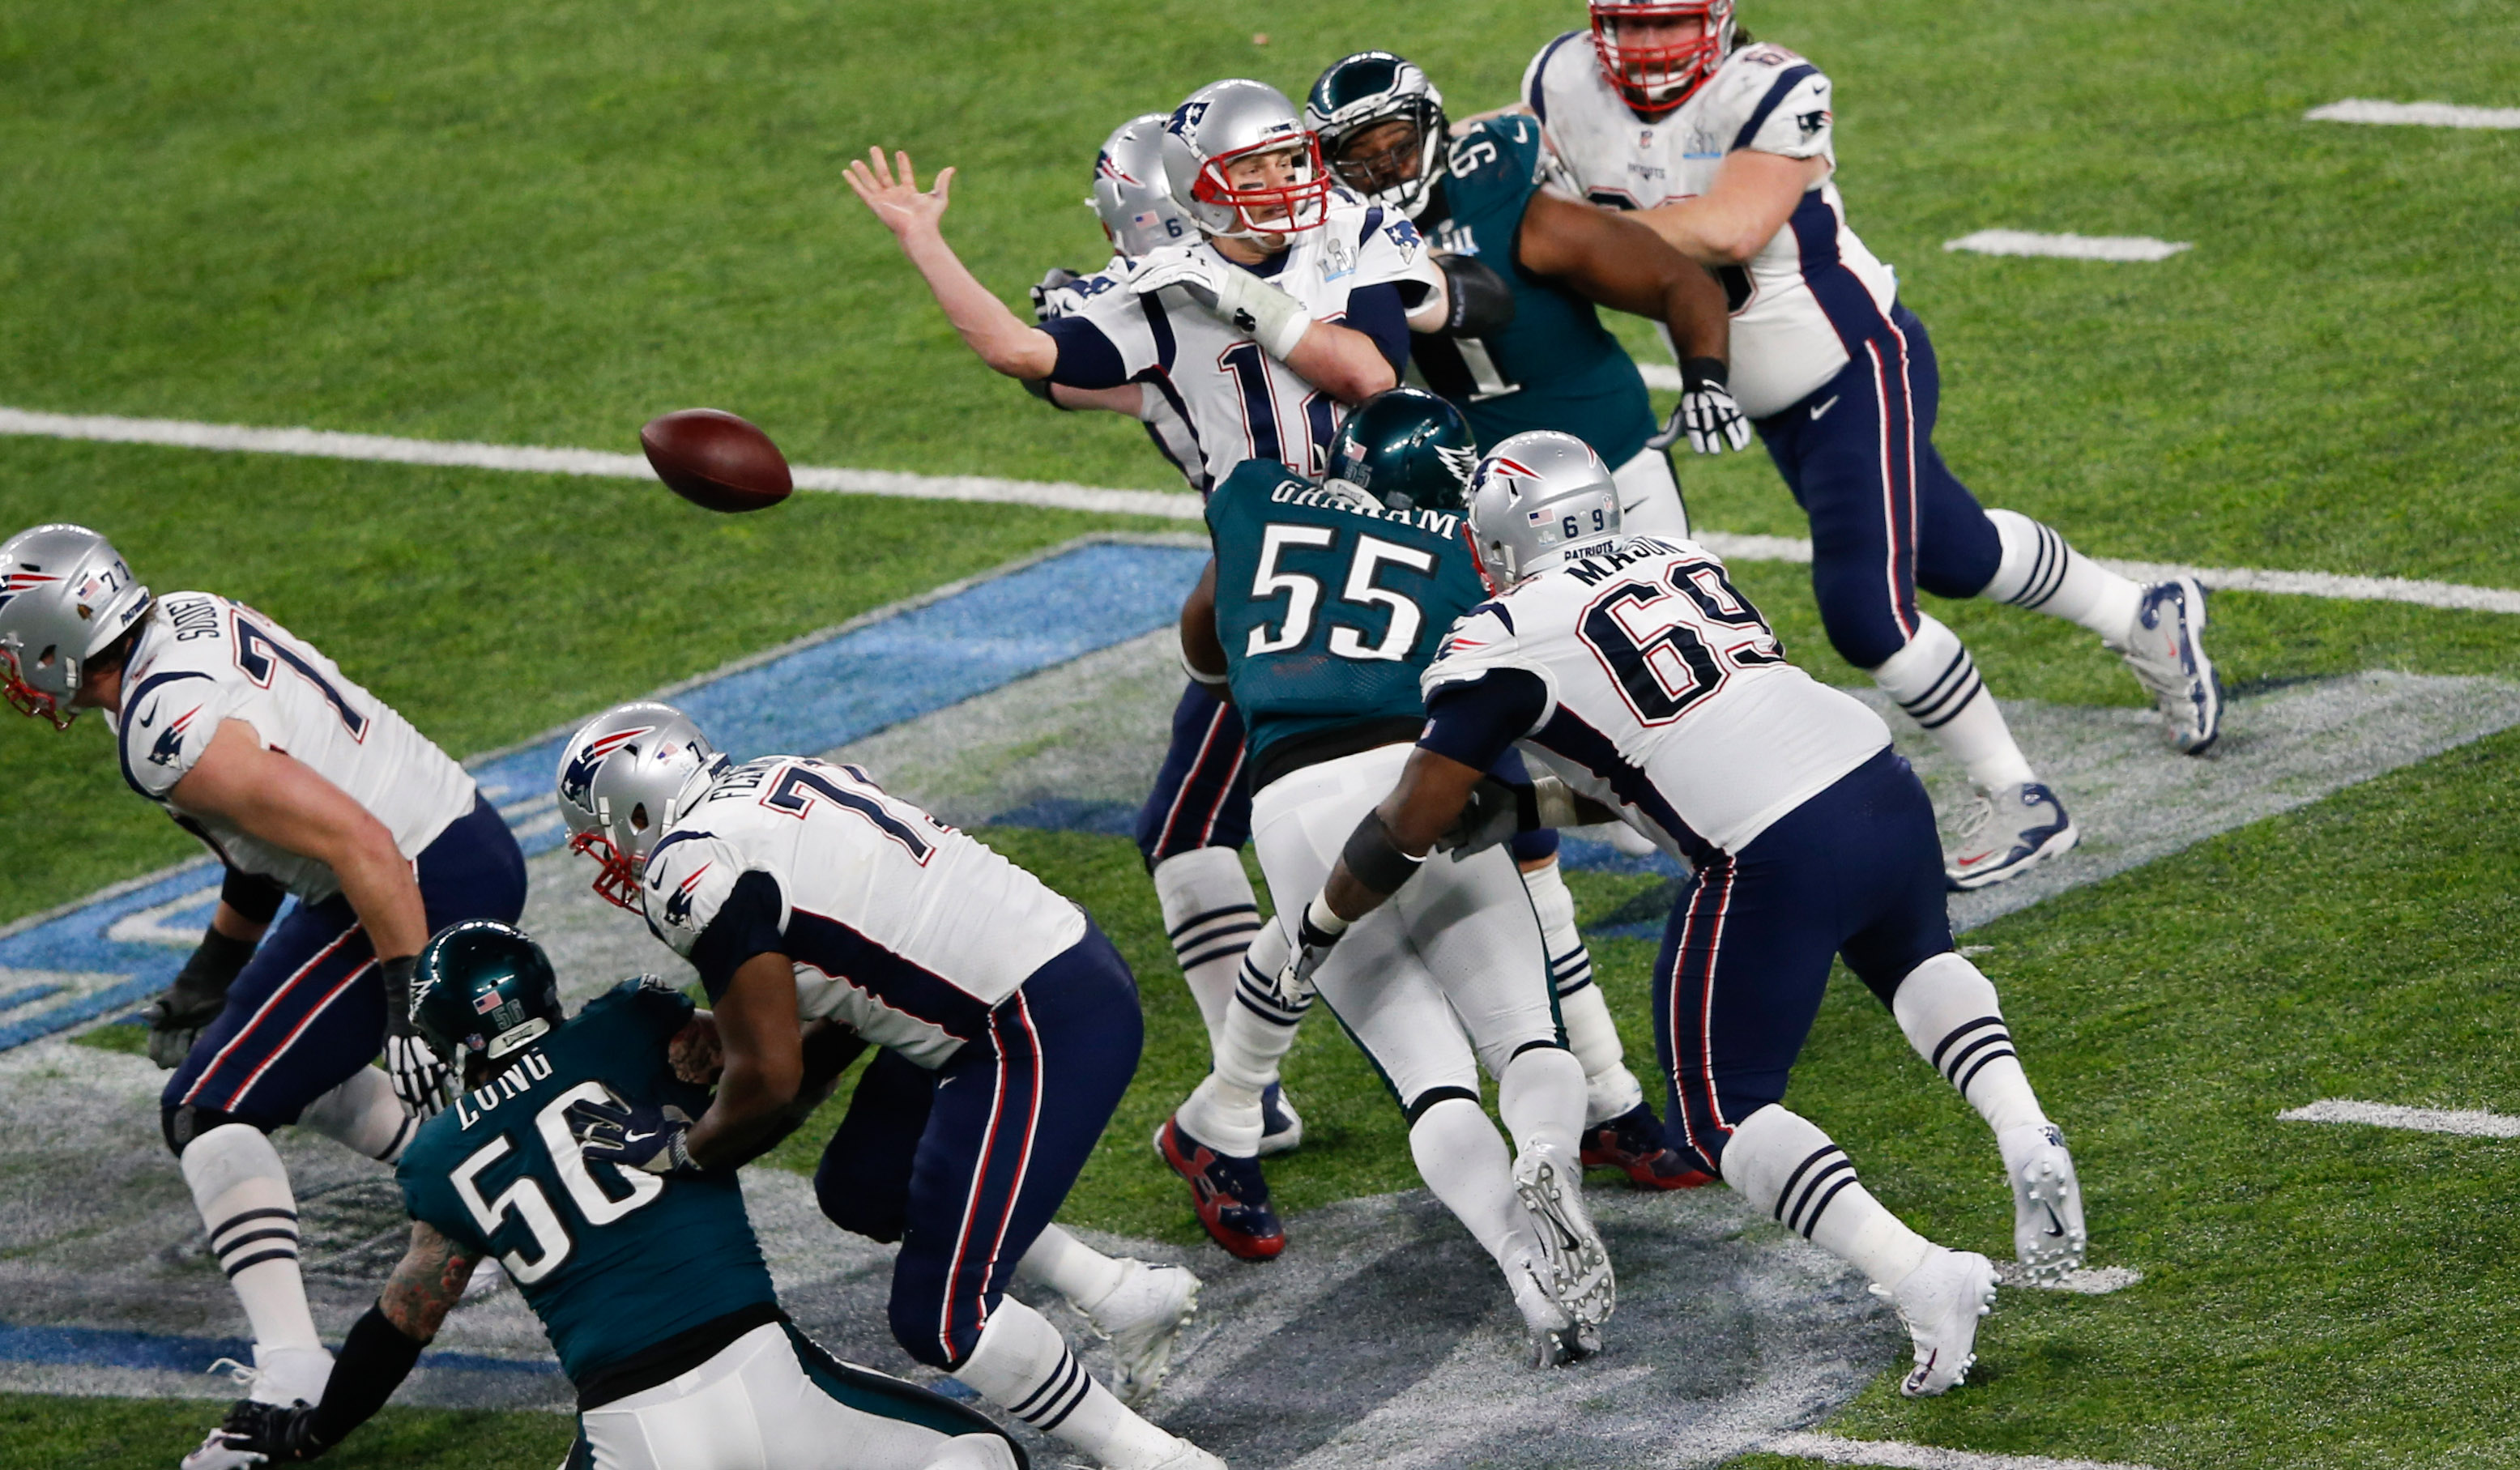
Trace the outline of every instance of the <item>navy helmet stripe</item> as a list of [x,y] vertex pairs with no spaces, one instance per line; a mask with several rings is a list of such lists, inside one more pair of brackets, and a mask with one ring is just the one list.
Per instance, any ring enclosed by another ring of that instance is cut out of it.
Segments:
[[1804,64],[1787,68],[1779,74],[1731,145],[1731,152],[1745,149],[1783,100],[1799,82],[1817,73],[1817,67]]

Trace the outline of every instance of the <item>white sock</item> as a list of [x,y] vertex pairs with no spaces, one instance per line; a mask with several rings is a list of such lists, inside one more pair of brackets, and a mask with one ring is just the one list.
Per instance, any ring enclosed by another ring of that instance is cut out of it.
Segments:
[[1624,1065],[1623,1046],[1595,979],[1592,962],[1577,926],[1575,902],[1554,860],[1544,867],[1521,873],[1543,929],[1552,979],[1567,1043],[1585,1072],[1588,1093],[1585,1123],[1587,1127],[1622,1116],[1642,1100],[1642,1085]]
[[1919,613],[1917,630],[1908,645],[1870,672],[1878,685],[1964,766],[1973,783],[1989,791],[2035,780],[2035,774],[2010,735],[1992,693],[1986,690],[1969,654],[1956,635],[1930,615]]
[[974,1349],[953,1376],[1008,1412],[1115,1470],[1147,1470],[1179,1451],[1182,1442],[1134,1413],[1078,1363],[1060,1334],[1040,1314],[1013,1297],[1003,1297],[993,1306]]
[[254,1127],[226,1123],[196,1137],[182,1152],[180,1166],[209,1236],[210,1244],[248,1315],[258,1356],[271,1350],[322,1350],[305,1298],[299,1267],[297,1215],[284,1165],[271,1141]]
[[1721,1159],[1725,1180],[1755,1206],[1863,1271],[1875,1283],[1893,1287],[1925,1259],[1932,1245],[1882,1207],[1857,1180],[1851,1161],[1819,1128],[1777,1104],[1763,1107],[1735,1126]]
[[1946,952],[1915,966],[1895,990],[1892,1010],[1912,1047],[1959,1091],[1998,1135],[2048,1121],[2019,1062],[1992,983],[1965,957]]
[[1056,1289],[1081,1312],[1089,1312],[1118,1286],[1126,1274],[1123,1263],[1095,1250],[1056,1224],[1047,1225],[1016,1265],[1017,1276]]
[[1151,872],[1166,927],[1178,961],[1212,1039],[1217,1035],[1234,988],[1237,965],[1261,923],[1254,895],[1237,850],[1208,846],[1159,862]]
[[1519,1154],[1539,1143],[1553,1147],[1570,1167],[1577,1158],[1580,1133],[1586,1121],[1587,1081],[1581,1065],[1570,1051],[1554,1047],[1532,1047],[1508,1061],[1498,1083],[1498,1111]]
[[1513,1188],[1510,1158],[1506,1143],[1477,1102],[1455,1095],[1432,1104],[1419,1117],[1409,1133],[1412,1155],[1423,1181],[1505,1270],[1535,1247],[1529,1236],[1529,1218]]
[[1980,596],[2048,613],[2086,627],[2113,645],[2124,644],[2138,614],[2142,591],[2140,585],[2096,563],[2075,551],[2058,532],[2016,512],[1999,509],[1986,512],[1998,529],[2002,548],[1999,571]]
[[1278,1078],[1279,1067],[1315,997],[1308,993],[1291,1001],[1277,994],[1277,976],[1291,950],[1280,923],[1262,923],[1239,958],[1235,995],[1219,1027],[1212,1029],[1212,1071],[1175,1113],[1181,1127],[1204,1144],[1232,1157],[1256,1157],[1264,1128],[1261,1092]]
[[298,1123],[332,1137],[359,1153],[389,1164],[396,1162],[420,1122],[394,1093],[384,1071],[364,1066],[342,1083],[305,1107]]

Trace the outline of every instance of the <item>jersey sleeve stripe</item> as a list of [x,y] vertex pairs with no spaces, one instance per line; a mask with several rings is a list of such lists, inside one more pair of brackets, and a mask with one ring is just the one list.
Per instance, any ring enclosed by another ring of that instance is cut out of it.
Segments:
[[1780,73],[1738,133],[1731,146],[1731,152],[1745,149],[1793,88],[1803,80],[1818,73],[1818,67],[1805,64],[1789,67]]
[[1524,100],[1540,122],[1545,125],[1548,121],[1545,98],[1547,70],[1558,49],[1571,40],[1590,33],[1570,30],[1558,36],[1546,47],[1530,70],[1530,83]]

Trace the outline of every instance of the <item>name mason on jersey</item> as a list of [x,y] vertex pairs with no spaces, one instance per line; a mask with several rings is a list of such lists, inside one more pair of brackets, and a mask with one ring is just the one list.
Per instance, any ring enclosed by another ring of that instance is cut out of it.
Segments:
[[1589,587],[1599,585],[1625,567],[1656,555],[1680,555],[1684,549],[1670,543],[1648,537],[1637,536],[1604,546],[1600,550],[1583,553],[1577,558],[1566,563],[1564,569],[1569,576]]
[[1462,518],[1457,513],[1418,509],[1393,510],[1372,505],[1360,505],[1346,495],[1291,478],[1280,481],[1271,491],[1271,503],[1339,511],[1366,518],[1407,525],[1449,539],[1458,534]]

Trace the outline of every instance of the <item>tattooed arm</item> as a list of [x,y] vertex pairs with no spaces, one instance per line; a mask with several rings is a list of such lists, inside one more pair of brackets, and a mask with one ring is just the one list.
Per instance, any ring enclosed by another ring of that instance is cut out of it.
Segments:
[[222,1430],[229,1448],[284,1464],[315,1459],[375,1414],[402,1382],[460,1298],[479,1259],[424,1222],[414,1222],[410,1244],[375,1306],[350,1329],[319,1406],[280,1405],[242,1401],[231,1412]]

